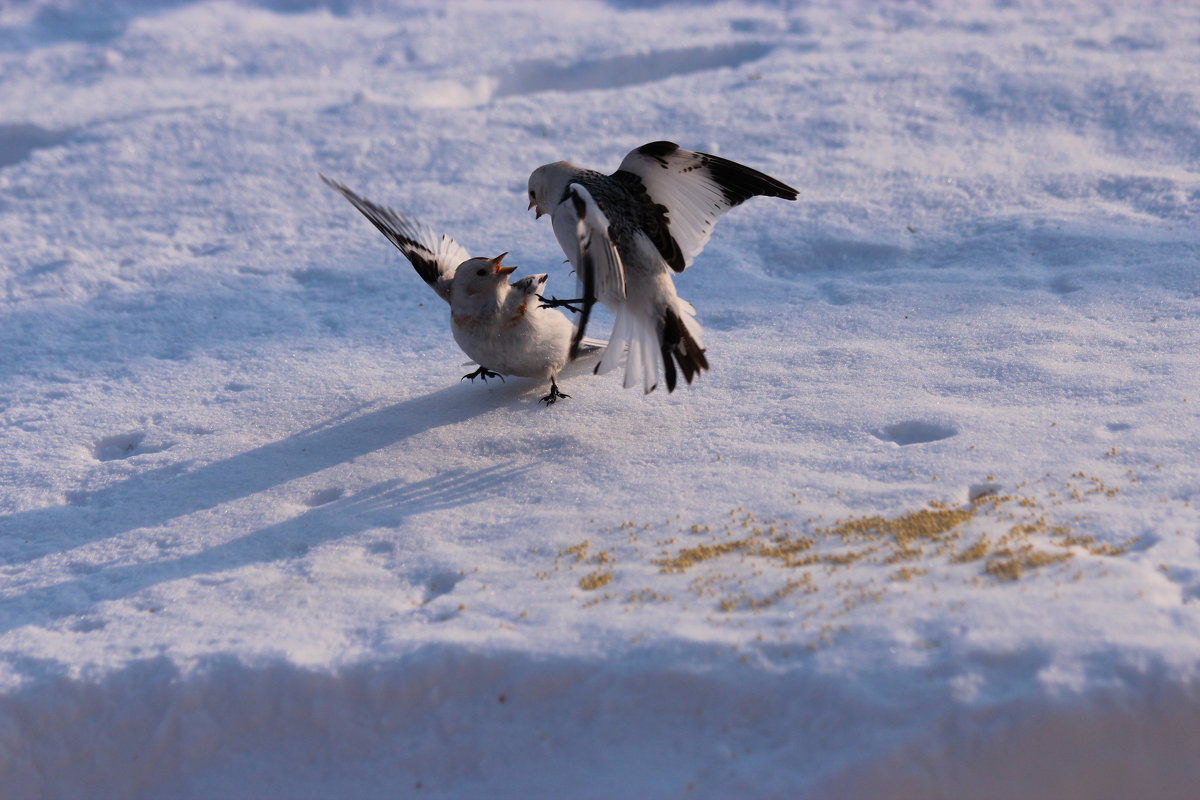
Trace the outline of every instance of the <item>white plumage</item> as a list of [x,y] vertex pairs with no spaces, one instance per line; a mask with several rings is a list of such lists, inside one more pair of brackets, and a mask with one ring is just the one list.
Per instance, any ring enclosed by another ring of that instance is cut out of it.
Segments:
[[665,375],[668,391],[675,389],[678,367],[687,382],[709,367],[693,307],[677,296],[670,272],[682,272],[703,249],[719,216],[753,196],[771,196],[795,201],[798,191],[756,170],[716,156],[682,149],[672,142],[652,142],[627,154],[616,172],[609,176],[562,161],[538,167],[529,178],[530,208],[551,216],[554,234],[577,273],[582,293],[582,310],[573,348],[582,340],[592,304],[598,300],[617,314],[613,332],[597,372],[607,372],[625,358],[625,387],[641,384],[647,393],[655,389],[660,368]]
[[[472,258],[464,248],[447,235],[440,235],[427,225],[365,199],[343,185],[322,175],[322,180],[348,200],[407,257],[417,272],[438,295],[451,305],[451,332],[463,352],[480,366],[478,370],[462,377],[473,379],[510,375],[551,380],[550,393],[541,399],[549,405],[566,395],[560,392],[555,381],[560,370],[572,359],[571,348],[576,326],[559,311],[541,306],[540,292],[547,279],[547,274],[529,275],[510,284],[506,277],[516,269],[501,265],[506,252],[494,258]],[[605,343],[587,339],[585,347],[592,351]]]

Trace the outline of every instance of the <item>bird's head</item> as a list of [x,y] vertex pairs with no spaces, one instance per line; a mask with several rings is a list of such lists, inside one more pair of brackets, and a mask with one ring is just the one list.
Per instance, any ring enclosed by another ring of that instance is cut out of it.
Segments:
[[509,254],[505,252],[493,258],[476,257],[462,263],[455,272],[454,289],[470,295],[493,294],[499,291],[499,287],[506,284],[507,276],[518,268],[502,266],[502,259]]
[[572,176],[579,169],[568,162],[562,161],[540,166],[531,173],[528,184],[529,209],[536,209],[536,217],[551,213],[557,204],[563,197]]

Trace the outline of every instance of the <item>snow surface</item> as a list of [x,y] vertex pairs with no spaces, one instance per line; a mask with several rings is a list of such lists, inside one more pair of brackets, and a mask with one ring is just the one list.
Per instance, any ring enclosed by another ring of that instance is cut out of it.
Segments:
[[[8,798],[1133,798],[1192,798],[1200,781],[1200,323],[1200,7],[1192,3],[509,2],[10,0],[0,8],[0,796]],[[383,238],[317,179],[318,170],[447,231],[474,252],[552,274],[550,290],[567,297],[573,287],[548,225],[524,210],[528,171],[559,157],[611,171],[630,148],[663,137],[749,164],[802,189],[799,203],[757,199],[729,213],[678,288],[699,310],[713,369],[691,387],[645,396],[578,369],[562,382],[571,399],[545,409],[536,380],[470,385],[443,306]]]

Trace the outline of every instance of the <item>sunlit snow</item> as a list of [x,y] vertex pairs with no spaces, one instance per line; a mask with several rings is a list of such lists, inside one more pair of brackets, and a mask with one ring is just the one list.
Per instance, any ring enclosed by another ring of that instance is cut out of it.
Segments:
[[[10,0],[0,4],[0,788],[3,798],[1187,798],[1200,782],[1200,177],[1200,7],[1190,3],[582,2],[319,0]],[[570,399],[545,408],[541,381],[459,382],[470,367],[450,336],[446,307],[370,224],[318,180],[319,171],[450,234],[475,254],[508,251],[517,276],[549,271],[551,294],[576,296],[549,222],[525,210],[529,170],[559,158],[611,172],[630,149],[661,138],[737,160],[801,189],[798,203],[755,198],[727,214],[677,288],[697,308],[712,369],[689,387],[643,395],[578,365],[559,378]]]

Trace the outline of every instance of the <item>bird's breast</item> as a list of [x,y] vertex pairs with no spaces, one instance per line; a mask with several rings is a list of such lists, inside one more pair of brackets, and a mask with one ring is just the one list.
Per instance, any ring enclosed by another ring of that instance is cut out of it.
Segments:
[[470,330],[477,330],[483,326],[483,320],[477,315],[465,313],[452,314],[452,321],[453,325],[461,329]]
[[514,310],[512,314],[505,319],[504,324],[510,328],[514,328],[526,321],[526,315],[528,307],[528,300],[525,300]]

